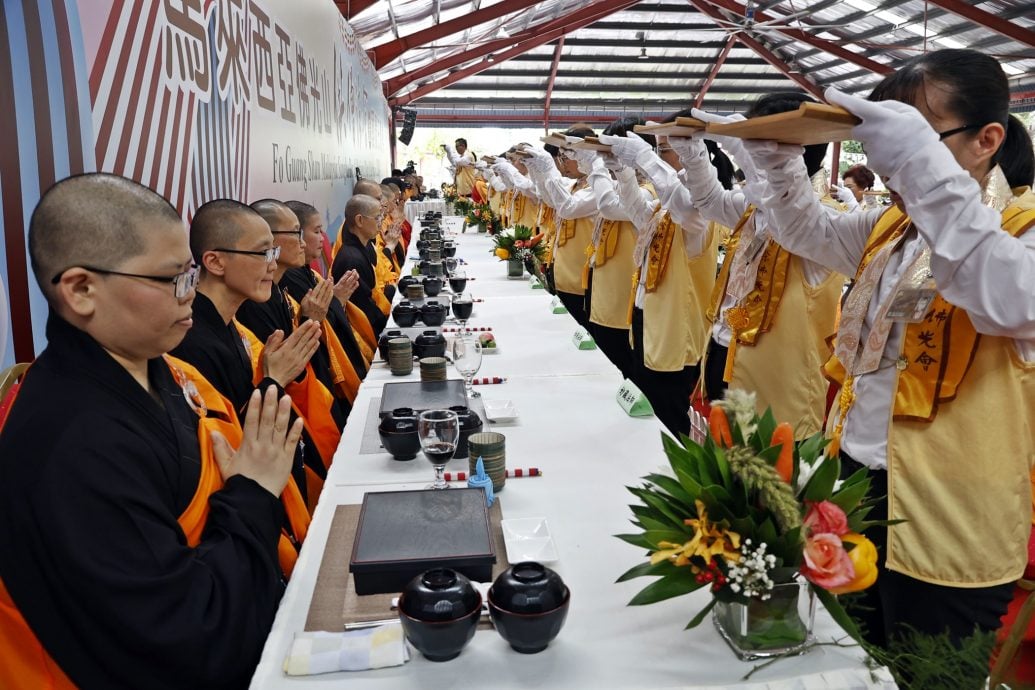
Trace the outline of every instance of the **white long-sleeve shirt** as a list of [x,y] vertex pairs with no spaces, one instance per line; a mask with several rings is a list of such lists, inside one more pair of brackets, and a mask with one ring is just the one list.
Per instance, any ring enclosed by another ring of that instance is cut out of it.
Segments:
[[[638,161],[637,164],[650,178],[659,194],[658,200],[651,198],[649,193],[645,196],[637,183],[619,185],[619,197],[638,233],[646,232],[656,214],[668,211],[683,233],[685,258],[689,260],[698,256],[704,251],[704,245],[708,235],[708,222],[694,206],[688,190],[680,184],[676,171],[652,153],[657,160],[657,167],[650,161]],[[640,266],[640,277],[634,303],[637,308],[643,308],[650,257],[649,250],[644,256]],[[659,196],[667,192],[667,205]]]
[[[717,222],[731,229],[737,225],[750,204],[744,192],[737,190],[725,190],[718,181],[717,174],[707,157],[707,150],[702,148],[698,155],[680,159],[684,166],[683,180],[690,192],[694,205],[707,220]],[[711,338],[720,345],[728,347],[732,336],[732,331],[723,317],[727,310],[736,306],[740,299],[726,291],[712,329]],[[814,287],[824,282],[830,274],[830,270],[818,262],[806,259],[803,263],[803,273],[807,283]],[[754,236],[763,236],[771,230],[765,218],[765,212],[759,209],[748,222],[754,224]],[[809,185],[807,196],[815,200],[815,193]],[[779,242],[792,253],[799,253]],[[738,250],[748,248],[738,245]]]
[[[1016,239],[1001,230],[1001,213],[982,205],[980,186],[955,161],[941,143],[916,153],[902,171],[888,181],[889,188],[898,190],[918,232],[893,252],[870,300],[860,336],[862,343],[874,326],[881,306],[889,299],[903,273],[927,245],[931,252],[930,268],[942,297],[966,311],[978,333],[1014,338],[1021,359],[1035,361],[1035,294],[1031,285],[1035,272],[1035,231]],[[774,222],[770,229],[785,248],[848,275],[855,275],[871,231],[885,209],[881,208],[846,214],[827,214],[812,193],[802,161],[797,159],[769,172],[765,204]],[[886,468],[888,427],[895,395],[896,365],[906,324],[894,322],[887,339],[881,364],[875,371],[857,376],[854,383],[855,401],[845,419],[840,447],[857,461],[874,468]]]
[[557,217],[563,220],[582,218],[595,215],[597,211],[596,204],[596,198],[591,187],[587,186],[572,192],[572,180],[561,176],[555,168],[540,174],[530,169],[530,175],[537,184],[537,188],[544,201],[553,208]]

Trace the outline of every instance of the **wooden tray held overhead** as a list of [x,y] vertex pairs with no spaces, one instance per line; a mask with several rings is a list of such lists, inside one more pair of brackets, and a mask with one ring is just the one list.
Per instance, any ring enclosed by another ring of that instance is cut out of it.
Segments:
[[571,148],[579,150],[591,150],[606,153],[611,153],[611,146],[601,143],[597,137],[591,136],[587,136],[583,140],[572,145]]
[[818,103],[802,103],[798,110],[758,117],[731,123],[708,123],[706,129],[710,133],[746,139],[761,139],[772,140],[782,143],[808,145],[843,141],[852,138],[852,128],[862,121],[843,108]]
[[560,147],[567,147],[568,145],[566,137],[563,133],[557,132],[553,132],[548,135],[539,138],[542,143]]
[[687,117],[678,117],[674,122],[646,125],[638,125],[634,126],[634,132],[658,136],[689,137],[695,133],[705,129],[706,125],[704,121],[695,118]]

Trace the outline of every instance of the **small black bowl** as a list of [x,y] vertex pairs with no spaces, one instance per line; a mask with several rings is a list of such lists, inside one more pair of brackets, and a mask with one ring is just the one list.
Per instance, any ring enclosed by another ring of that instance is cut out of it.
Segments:
[[530,654],[542,651],[557,636],[565,622],[570,601],[570,591],[556,572],[536,562],[522,562],[514,565],[497,577],[488,593],[489,612],[498,632],[517,652]]
[[415,412],[408,408],[397,408],[384,417],[379,424],[378,431],[382,444],[395,460],[404,461],[413,460],[421,448],[417,428],[417,417]]
[[544,650],[559,633],[566,620],[570,601],[570,591],[561,605],[550,611],[531,614],[521,614],[508,611],[496,605],[490,595],[488,602],[489,613],[496,629],[504,640],[508,642],[515,651],[526,654],[533,654]]
[[482,597],[465,576],[447,568],[434,568],[412,579],[401,592],[398,605],[400,618],[407,639],[430,661],[447,661],[456,658],[473,637],[480,619]]

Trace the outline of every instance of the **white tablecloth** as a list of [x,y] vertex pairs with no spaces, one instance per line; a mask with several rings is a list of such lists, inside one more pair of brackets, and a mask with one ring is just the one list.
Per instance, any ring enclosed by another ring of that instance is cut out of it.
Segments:
[[[708,600],[704,591],[646,607],[627,607],[626,603],[648,580],[613,583],[622,572],[643,560],[644,553],[612,536],[630,530],[628,504],[635,500],[623,487],[666,464],[660,439],[661,425],[653,418],[629,418],[614,401],[621,377],[599,351],[577,351],[570,338],[577,325],[569,316],[551,314],[549,294],[529,288],[527,280],[506,280],[506,266],[490,255],[491,240],[483,235],[459,235],[459,255],[468,262],[469,292],[487,301],[477,304],[471,325],[491,325],[502,352],[485,358],[479,375],[508,377],[506,384],[477,387],[485,399],[511,399],[520,413],[517,422],[493,427],[506,435],[508,467],[542,468],[543,477],[509,479],[500,496],[504,517],[547,517],[561,557],[554,567],[572,588],[572,602],[566,626],[546,651],[533,655],[517,654],[493,630],[481,630],[458,658],[446,663],[429,662],[418,654],[405,666],[368,672],[288,678],[281,668],[294,634],[303,630],[335,505],[360,502],[368,490],[421,489],[434,475],[430,464],[420,459],[400,463],[387,455],[358,454],[369,402],[392,377],[385,364],[375,364],[360,390],[311,527],[251,686],[258,688],[312,688],[346,684],[351,688],[662,688],[741,686],[751,688],[858,688],[883,686],[865,667],[859,650],[824,646],[767,667],[743,685],[739,679],[755,665],[737,660],[708,620],[692,631],[683,631],[684,626]],[[814,627],[821,641],[844,636],[820,606]],[[466,461],[453,460],[447,470],[466,470]],[[348,562],[342,562],[341,577],[348,577]]]
[[421,217],[428,211],[446,213],[446,204],[444,200],[435,200],[419,202],[410,200],[404,207],[405,216],[411,224],[415,225],[414,220]]

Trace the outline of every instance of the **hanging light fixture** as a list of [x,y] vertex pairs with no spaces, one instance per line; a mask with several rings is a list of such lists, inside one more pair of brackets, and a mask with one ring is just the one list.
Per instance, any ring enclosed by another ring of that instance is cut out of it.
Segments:
[[637,59],[644,60],[649,59],[647,52],[645,32],[639,32],[639,37],[641,41],[641,52]]

